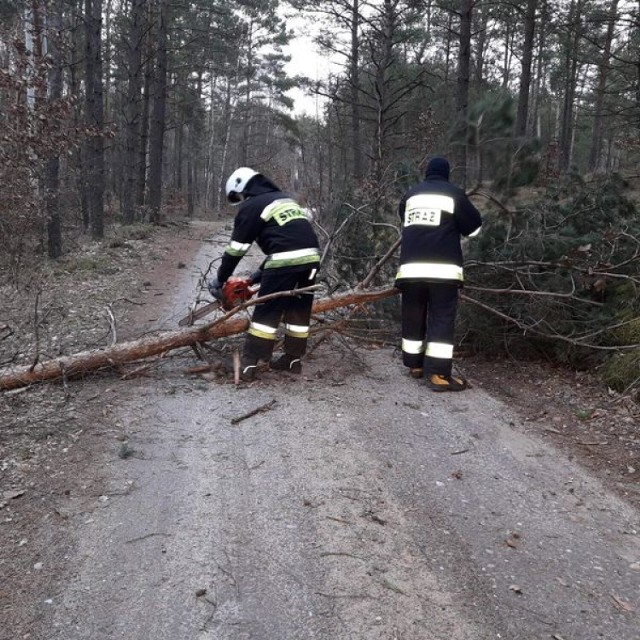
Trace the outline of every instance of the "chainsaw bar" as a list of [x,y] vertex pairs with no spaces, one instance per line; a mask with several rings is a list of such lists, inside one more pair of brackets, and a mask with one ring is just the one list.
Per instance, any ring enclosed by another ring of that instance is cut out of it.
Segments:
[[190,326],[197,320],[207,315],[220,308],[229,311],[250,299],[256,294],[259,289],[259,285],[250,285],[248,280],[239,278],[234,278],[227,281],[222,289],[222,299],[213,301],[204,305],[198,309],[192,309],[188,315],[181,319],[178,323],[179,326]]
[[184,317],[178,322],[178,326],[191,326],[197,320],[209,314],[218,309],[222,306],[220,301],[215,300],[206,304],[198,309],[190,311],[189,314]]

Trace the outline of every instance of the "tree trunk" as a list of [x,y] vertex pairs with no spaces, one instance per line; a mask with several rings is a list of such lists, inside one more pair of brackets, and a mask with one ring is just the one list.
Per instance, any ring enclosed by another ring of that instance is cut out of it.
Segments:
[[[374,57],[373,63],[375,70],[375,81],[374,94],[376,117],[374,140],[374,148],[372,154],[373,163],[372,172],[376,184],[382,184],[383,177],[388,151],[388,129],[390,77],[389,72],[393,62],[394,37],[397,32],[397,15],[391,0],[384,0],[384,5],[381,9],[380,24],[378,28],[380,41],[378,58]],[[374,206],[374,220],[377,219],[378,202]]]
[[163,151],[166,125],[167,64],[168,28],[169,11],[168,0],[158,0],[158,20],[156,65],[153,86],[153,103],[149,139],[149,205],[151,222],[158,223],[160,219],[160,213],[162,193]]
[[[187,184],[186,188],[187,204],[187,217],[192,218],[194,214],[195,192],[195,187],[196,187],[194,178],[195,168],[194,156],[193,151],[187,154],[186,167],[186,176]],[[185,143],[188,149],[193,150],[196,146],[192,132],[192,126],[186,123],[185,128]]]
[[180,195],[183,190],[183,155],[184,133],[184,126],[183,115],[181,115],[179,121],[175,124],[174,135],[174,183],[175,191]]
[[611,51],[617,14],[618,0],[612,0],[608,18],[608,22],[602,56],[598,72],[598,81],[596,92],[595,109],[589,163],[589,170],[594,171],[606,168],[601,161],[603,132],[605,117],[604,109],[605,105],[606,91],[607,81],[609,76]]
[[151,94],[151,87],[153,79],[153,53],[152,30],[150,27],[153,21],[153,16],[147,5],[146,15],[145,60],[143,65],[144,71],[142,105],[142,110],[140,126],[140,138],[138,172],[137,194],[136,201],[137,206],[141,208],[144,206],[147,198],[147,181],[149,129]]
[[539,10],[539,22],[537,52],[537,60],[535,78],[533,85],[532,103],[530,109],[530,118],[532,134],[536,137],[541,137],[540,100],[544,79],[546,75],[545,70],[544,53],[546,45],[546,25],[548,21],[547,16],[547,5],[546,0],[540,3]]
[[531,82],[531,70],[532,66],[534,42],[536,9],[538,0],[527,0],[526,12],[524,18],[524,39],[522,57],[522,67],[519,90],[516,121],[516,135],[522,137],[526,137],[529,108],[529,98]]
[[217,132],[216,127],[216,113],[214,109],[218,77],[216,76],[211,80],[210,89],[210,103],[213,107],[209,110],[208,123],[209,130],[208,137],[208,141],[206,146],[204,188],[204,210],[208,212],[215,204],[216,200],[216,196],[214,192],[214,185],[217,185],[216,178],[216,164],[215,160],[216,136]]
[[564,53],[565,89],[561,113],[559,139],[560,155],[560,169],[566,172],[571,162],[571,154],[573,135],[573,117],[578,69],[578,62],[577,58],[580,35],[580,29],[582,5],[582,0],[572,0],[570,7],[568,22],[570,26]]
[[472,14],[475,0],[461,0],[459,49],[457,77],[456,102],[456,109],[457,119],[460,124],[462,135],[459,148],[456,155],[457,162],[456,173],[456,179],[463,188],[467,181],[467,146],[466,133],[467,129],[470,69],[471,37]]
[[[80,88],[80,81],[82,61],[84,54],[82,50],[82,8],[83,0],[75,0],[70,11],[70,40],[69,51],[70,63],[68,67],[68,82],[70,95],[77,99],[77,104],[82,105]],[[75,189],[78,195],[79,211],[80,215],[76,222],[80,223],[86,232],[89,228],[89,218],[86,182],[86,173],[83,169],[83,161],[85,149],[85,145],[79,145],[72,150],[70,162],[72,170],[72,178],[68,178],[69,184],[69,190]],[[82,123],[82,109],[80,107],[73,110],[73,126],[79,129]]]
[[[176,331],[169,331],[103,349],[82,352],[69,356],[58,358],[33,365],[15,367],[0,375],[0,391],[24,387],[37,382],[62,378],[69,378],[80,374],[121,365],[168,352],[183,347],[238,334],[248,329],[249,321],[244,318],[233,317],[223,322],[215,322],[200,326],[191,327]],[[338,297],[318,300],[314,303],[312,313],[316,314],[351,305],[359,305],[384,299],[395,295],[400,292],[394,288],[376,290],[355,290]]]
[[250,154],[249,152],[252,141],[251,133],[252,121],[252,81],[255,70],[254,67],[254,52],[253,31],[254,25],[252,19],[248,24],[246,59],[245,80],[244,110],[243,117],[242,142],[240,150],[240,163],[245,166],[250,166]]
[[85,165],[90,229],[93,239],[102,239],[104,235],[104,191],[105,187],[104,170],[104,143],[103,139],[104,121],[102,73],[101,30],[102,0],[85,0],[86,45],[85,76],[85,100],[87,125],[92,129],[92,133],[85,147],[86,152]]
[[[60,160],[57,154],[48,160],[45,172],[45,197],[47,212],[48,256],[54,260],[62,256],[62,238],[60,212]],[[48,75],[48,99],[54,103],[61,100],[63,91],[63,61],[60,46],[62,31],[62,8],[59,1],[52,5],[48,18],[48,35],[49,55],[52,62]]]
[[142,64],[143,28],[145,0],[132,0],[130,8],[129,25],[129,32],[125,40],[128,46],[127,59],[127,89],[126,102],[123,108],[124,115],[125,141],[124,155],[122,163],[124,169],[121,208],[122,219],[124,224],[133,224],[135,217],[137,186],[139,177],[138,165],[140,157],[140,138],[141,110],[140,95],[143,69]]
[[[636,135],[640,135],[640,47],[636,51],[637,58],[635,62],[636,71],[635,98],[635,117],[632,122],[635,126],[635,131]],[[634,38],[640,39],[640,19],[638,19],[635,28]],[[637,3],[637,15],[640,16],[640,0]]]
[[228,153],[231,135],[232,124],[235,112],[237,102],[232,100],[232,90],[231,79],[227,78],[225,97],[225,103],[223,115],[224,129],[224,136],[221,156],[220,171],[220,184],[216,196],[216,208],[219,212],[222,206],[222,195],[224,191],[226,179]]
[[475,28],[477,35],[475,39],[476,41],[475,66],[474,79],[476,86],[480,89],[484,82],[484,75],[485,53],[487,42],[487,32],[489,11],[486,6],[479,5],[478,10],[476,12],[477,24]]
[[359,17],[359,0],[353,0],[351,7],[351,50],[349,62],[349,77],[351,100],[351,126],[353,157],[353,173],[354,179],[358,182],[363,175],[361,128],[360,81],[359,74],[359,28],[360,24]]

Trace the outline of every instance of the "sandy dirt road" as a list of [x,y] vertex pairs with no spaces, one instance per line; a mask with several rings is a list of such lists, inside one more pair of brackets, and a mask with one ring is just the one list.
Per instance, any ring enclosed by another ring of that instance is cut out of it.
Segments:
[[[95,382],[104,397],[104,419],[115,443],[94,459],[94,470],[102,479],[103,493],[69,513],[76,540],[74,555],[68,558],[66,582],[47,600],[40,637],[55,640],[245,640],[470,640],[490,639],[633,640],[640,638],[639,513],[604,489],[599,481],[528,432],[526,423],[507,406],[476,388],[460,394],[434,394],[405,376],[397,354],[390,349],[349,351],[327,342],[305,362],[302,377],[268,372],[258,382],[242,386],[185,375],[185,368],[195,363],[189,354],[165,364],[160,375],[135,380]],[[215,241],[205,245],[174,291],[165,295],[155,326],[171,326],[193,295],[197,276],[224,245]]]

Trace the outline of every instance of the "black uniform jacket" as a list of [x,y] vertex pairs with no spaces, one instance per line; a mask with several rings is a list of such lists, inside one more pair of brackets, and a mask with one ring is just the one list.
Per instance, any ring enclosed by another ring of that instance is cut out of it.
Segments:
[[471,202],[462,189],[440,176],[430,176],[409,190],[400,203],[398,211],[402,224],[402,239],[399,271],[397,275],[397,281],[401,288],[402,282],[423,281],[463,283],[463,259],[460,237],[470,235],[479,230],[482,222],[480,213]]
[[235,218],[233,231],[230,243],[226,248],[217,275],[218,282],[224,283],[232,274],[238,263],[248,250],[254,241],[267,256],[261,269],[281,269],[289,271],[300,271],[319,264],[319,245],[317,237],[307,216],[302,207],[267,178],[260,174],[251,179],[245,192],[246,198],[241,204]]

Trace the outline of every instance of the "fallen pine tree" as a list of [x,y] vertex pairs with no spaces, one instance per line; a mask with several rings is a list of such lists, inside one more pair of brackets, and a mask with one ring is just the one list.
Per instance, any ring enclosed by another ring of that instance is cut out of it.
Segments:
[[[100,349],[91,350],[28,365],[13,367],[0,374],[0,392],[28,386],[34,383],[58,379],[66,379],[82,374],[108,368],[116,368],[128,363],[166,353],[173,350],[239,334],[248,328],[249,322],[247,318],[235,317],[240,311],[254,305],[276,297],[297,295],[302,292],[318,291],[319,286],[278,293],[256,298],[240,305],[223,316],[210,323],[198,326],[193,326],[174,331],[164,331],[135,340]],[[344,307],[361,305],[390,297],[400,292],[394,288],[367,290],[357,288],[339,296],[319,299],[314,302],[312,313],[318,314]]]

